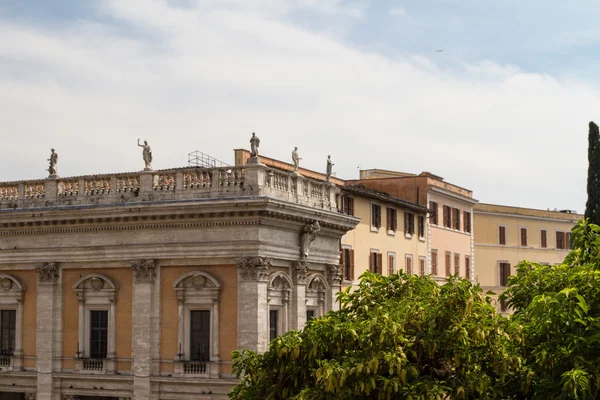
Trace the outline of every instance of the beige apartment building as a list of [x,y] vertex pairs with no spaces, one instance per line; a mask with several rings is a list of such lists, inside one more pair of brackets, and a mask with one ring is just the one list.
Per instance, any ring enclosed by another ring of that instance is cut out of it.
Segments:
[[[502,292],[506,286],[509,276],[515,273],[515,266],[523,260],[552,265],[561,263],[570,250],[570,232],[573,227],[584,216],[571,211],[551,211],[481,203],[474,206],[474,215],[475,249],[477,257],[477,267],[475,279],[480,283],[484,290],[494,291],[498,294]],[[497,309],[502,312],[507,312],[505,305],[496,302]]]
[[421,207],[427,207],[430,213],[425,223],[425,237],[424,241],[427,245],[426,259],[427,273],[436,278],[442,279],[455,274],[468,279],[474,279],[475,271],[474,243],[473,238],[473,207],[477,202],[473,197],[472,191],[444,181],[442,177],[424,171],[418,175],[386,170],[374,169],[361,171],[359,180],[346,181],[346,185],[360,185],[367,188],[388,194],[393,197],[411,202]]
[[231,352],[236,349],[266,350],[270,340],[291,329],[301,329],[309,318],[320,316],[337,307],[336,295],[341,289],[342,280],[338,249],[342,236],[358,224],[358,218],[338,212],[336,200],[341,190],[333,183],[262,164],[256,157],[237,167],[191,167],[152,171],[147,160],[145,171],[73,177],[58,177],[52,164],[53,176],[33,181],[0,182],[0,399],[92,400],[121,399],[151,400],[222,399],[237,381],[232,373]]

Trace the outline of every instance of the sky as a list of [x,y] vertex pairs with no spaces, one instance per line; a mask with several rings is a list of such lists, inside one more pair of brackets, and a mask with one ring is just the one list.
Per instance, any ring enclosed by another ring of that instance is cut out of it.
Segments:
[[136,139],[147,140],[152,147],[155,169],[186,166],[189,152],[197,150],[232,164],[234,148],[248,148],[252,131],[261,138],[260,153],[291,162],[291,152],[296,145],[304,167],[324,172],[327,155],[331,155],[337,177],[355,180],[360,169],[379,168],[418,173],[425,170],[444,177],[446,181],[472,190],[475,198],[482,202],[546,209],[572,209],[583,213],[586,199],[588,122],[600,118],[600,6],[596,0],[500,0],[96,0],[0,0],[0,181],[44,178],[51,147],[58,151],[60,176],[138,171],[144,166]]

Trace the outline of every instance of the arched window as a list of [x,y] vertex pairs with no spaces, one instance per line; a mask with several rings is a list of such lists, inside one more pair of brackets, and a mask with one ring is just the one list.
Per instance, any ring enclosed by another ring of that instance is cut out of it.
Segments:
[[77,294],[79,306],[78,341],[76,355],[76,370],[84,370],[89,373],[112,373],[115,369],[116,327],[116,314],[115,305],[118,286],[112,278],[101,274],[89,274],[79,279],[73,286]]
[[282,272],[275,272],[269,277],[268,294],[268,306],[269,312],[268,316],[269,340],[272,340],[279,335],[288,331],[289,329],[290,301],[290,294],[292,285],[292,281],[287,275]]
[[327,291],[329,287],[324,276],[320,274],[313,274],[307,278],[306,295],[306,299],[307,321],[311,316],[317,318],[325,315],[329,307],[327,303]]
[[207,377],[218,377],[219,373],[220,350],[219,333],[219,308],[221,284],[218,279],[203,271],[194,271],[185,274],[178,278],[172,285],[177,294],[178,304],[178,352],[176,356],[175,374],[181,376],[190,374]]
[[0,369],[7,371],[21,371],[23,360],[22,340],[23,330],[23,297],[25,290],[25,286],[21,283],[19,279],[11,275],[4,274],[0,274]]

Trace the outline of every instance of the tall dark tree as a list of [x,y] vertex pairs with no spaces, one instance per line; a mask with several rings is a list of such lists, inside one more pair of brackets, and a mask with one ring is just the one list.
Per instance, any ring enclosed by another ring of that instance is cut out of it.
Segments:
[[585,217],[595,224],[600,225],[600,136],[599,127],[594,122],[590,122],[589,125],[588,148],[588,162],[589,160],[587,189],[588,197],[586,205]]

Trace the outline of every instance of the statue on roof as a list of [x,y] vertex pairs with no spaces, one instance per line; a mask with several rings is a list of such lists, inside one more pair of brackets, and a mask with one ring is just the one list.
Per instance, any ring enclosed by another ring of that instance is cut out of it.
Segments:
[[298,149],[299,148],[295,147],[293,152],[292,153],[292,158],[294,166],[294,167],[293,171],[297,173],[298,173],[299,169],[299,163],[301,159],[299,156],[297,151]]
[[49,177],[53,178],[58,176],[57,166],[58,160],[58,155],[55,151],[55,149],[51,149],[51,153],[50,158],[46,161],[49,161],[49,167],[47,170],[49,173]]
[[253,131],[250,141],[251,153],[251,157],[256,158],[258,157],[259,151],[260,140]]
[[147,140],[145,140],[143,145],[140,144],[140,140],[138,137],[138,146],[143,148],[143,159],[145,163],[145,167],[144,170],[146,171],[150,171],[152,170],[151,163],[153,158],[151,148],[148,144]]
[[331,157],[329,154],[327,159],[326,174],[326,180],[329,181],[331,177],[332,173],[332,169],[333,165],[336,165],[331,161]]

